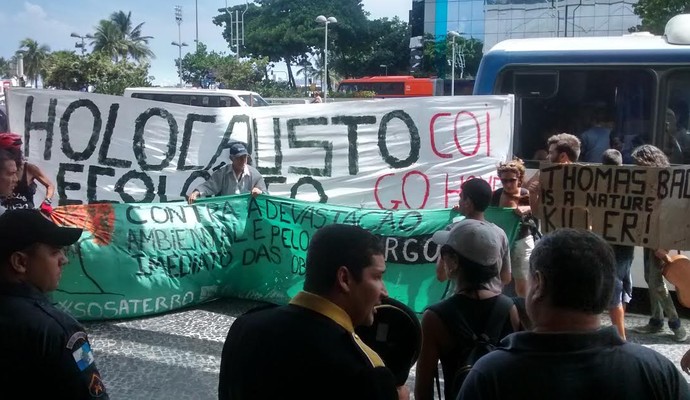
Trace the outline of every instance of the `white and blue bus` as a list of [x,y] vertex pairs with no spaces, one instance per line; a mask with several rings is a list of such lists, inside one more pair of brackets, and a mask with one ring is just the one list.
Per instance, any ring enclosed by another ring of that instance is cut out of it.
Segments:
[[[526,161],[535,160],[535,154],[544,149],[546,140],[551,134],[563,132],[579,134],[588,128],[589,116],[594,109],[605,110],[616,138],[622,144],[624,159],[636,145],[647,143],[653,144],[665,151],[673,164],[690,164],[690,132],[689,128],[690,102],[690,14],[676,16],[667,26],[665,36],[655,36],[648,33],[637,33],[616,37],[548,38],[507,40],[499,43],[484,55],[475,81],[474,94],[514,94],[516,98],[516,113],[513,147],[515,155]],[[536,163],[528,163],[530,167],[536,168]]]
[[[499,43],[483,56],[475,83],[474,94],[515,94],[516,100],[513,153],[525,161],[528,168],[537,169],[539,154],[545,155],[547,137],[555,133],[566,132],[578,135],[587,129],[594,110],[605,110],[612,129],[612,138],[620,147],[625,163],[631,163],[630,153],[638,145],[648,143],[663,149],[673,164],[690,164],[690,13],[673,17],[667,26],[665,36],[657,36],[646,33],[637,33],[615,37],[544,38],[507,40]],[[634,286],[647,288],[642,276],[642,253],[638,248],[632,270]]]

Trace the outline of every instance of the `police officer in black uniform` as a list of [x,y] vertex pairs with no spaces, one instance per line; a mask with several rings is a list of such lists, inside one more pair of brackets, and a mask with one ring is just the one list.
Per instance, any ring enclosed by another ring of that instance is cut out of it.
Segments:
[[0,216],[0,333],[0,391],[3,398],[48,399],[109,399],[94,360],[94,356],[83,326],[69,315],[53,306],[45,294],[57,288],[62,269],[67,262],[63,248],[74,243],[80,238],[82,230],[77,228],[60,227],[46,218],[37,210],[10,210]]

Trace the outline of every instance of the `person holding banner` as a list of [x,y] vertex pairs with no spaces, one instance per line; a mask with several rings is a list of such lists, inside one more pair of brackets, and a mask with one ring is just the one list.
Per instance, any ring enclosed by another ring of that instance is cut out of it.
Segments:
[[45,187],[45,197],[39,208],[43,213],[50,214],[52,211],[52,198],[55,192],[55,186],[47,175],[37,166],[26,161],[23,156],[21,146],[23,142],[21,136],[17,134],[7,132],[5,133],[0,133],[0,147],[10,152],[14,158],[18,169],[17,174],[19,179],[11,195],[6,197],[2,201],[2,206],[8,209],[32,209],[36,208],[34,204],[34,196],[36,192],[36,180]]
[[96,364],[91,346],[83,326],[71,316],[54,306],[46,294],[57,289],[63,268],[68,262],[63,249],[77,242],[83,232],[81,228],[60,227],[48,219],[37,210],[9,210],[0,217],[0,330],[2,337],[0,344],[0,387],[3,393],[23,394],[20,398],[43,399],[109,399]]
[[[576,136],[566,133],[561,133],[552,136],[547,140],[548,148],[548,161],[555,164],[567,164],[577,162],[581,151],[581,142]],[[530,205],[532,210],[537,210],[539,205],[540,193],[541,187],[539,183],[539,171],[531,177],[525,186],[528,190],[530,195]]]
[[318,230],[309,242],[306,258],[306,270],[303,289],[285,306],[264,308],[246,313],[232,323],[222,350],[218,391],[218,400],[264,400],[284,398],[296,398],[308,400],[327,399],[409,399],[409,391],[405,385],[397,387],[394,374],[384,364],[380,356],[363,342],[355,332],[355,327],[373,325],[376,306],[388,295],[382,278],[386,268],[382,244],[376,236],[356,225],[332,224]]
[[529,202],[529,191],[522,187],[525,171],[524,163],[519,159],[500,163],[496,171],[503,187],[495,191],[492,196],[491,205],[497,207],[514,208],[516,213],[523,219],[519,233],[511,251],[511,270],[517,296],[524,298],[526,293],[526,281],[529,258],[534,247],[534,239],[531,233],[529,226],[524,223],[525,219],[531,215],[531,208]]
[[[678,342],[683,342],[687,340],[688,335],[681,322],[663,278],[662,271],[662,263],[669,250],[644,248],[644,275],[648,288],[651,310],[651,314],[648,324],[632,328],[635,332],[643,334],[653,334],[663,331],[664,314],[668,319],[668,325],[673,333],[673,339]],[[662,150],[654,146],[646,144],[633,149],[631,156],[637,165],[651,167],[666,167],[670,166],[669,160]]]
[[[486,288],[498,294],[502,293],[503,286],[509,284],[512,278],[510,249],[507,235],[503,229],[485,219],[485,212],[491,203],[492,193],[491,187],[485,180],[478,178],[474,178],[466,181],[461,185],[460,201],[453,209],[460,212],[467,219],[475,220],[488,223],[492,228],[498,240],[501,244],[500,251],[501,257],[498,263],[498,274],[489,281],[485,283]],[[442,282],[448,279],[447,274],[444,273],[443,257],[439,257],[437,261],[437,279]],[[451,224],[446,230],[450,230],[456,224]]]
[[203,196],[229,195],[247,193],[251,193],[252,196],[257,196],[267,191],[264,180],[260,172],[255,168],[247,164],[248,160],[249,154],[245,146],[241,142],[236,142],[230,146],[229,150],[231,163],[215,171],[207,181],[199,186],[189,195],[188,200],[189,204],[194,203],[198,197]]
[[[7,151],[0,148],[0,197],[4,198],[11,196],[18,180],[17,173],[17,165],[12,155]],[[0,215],[6,211],[6,208],[0,204]]]
[[[632,298],[632,286],[631,267],[634,256],[634,246],[618,245],[612,243],[616,262],[616,276],[615,274],[613,293],[609,307],[609,315],[613,326],[616,327],[621,338],[626,339],[625,324],[624,314],[626,306]],[[602,165],[612,165],[619,166],[623,164],[622,154],[617,149],[608,149],[603,154],[601,161]]]

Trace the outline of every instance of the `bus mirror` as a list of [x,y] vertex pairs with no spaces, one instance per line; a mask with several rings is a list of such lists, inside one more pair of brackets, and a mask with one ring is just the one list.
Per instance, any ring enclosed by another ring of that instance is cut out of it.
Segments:
[[558,90],[558,71],[551,71],[547,72],[514,72],[513,89],[513,93],[517,96],[523,98],[549,98],[555,96]]

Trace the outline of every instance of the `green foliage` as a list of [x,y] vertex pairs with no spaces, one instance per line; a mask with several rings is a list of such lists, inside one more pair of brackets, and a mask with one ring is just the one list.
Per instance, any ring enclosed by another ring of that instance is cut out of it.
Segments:
[[374,98],[377,94],[373,91],[367,91],[347,92],[337,92],[329,93],[329,97],[336,98]]
[[52,52],[48,58],[44,78],[44,86],[67,90],[79,90],[88,85],[89,81],[87,74],[93,72],[88,68],[86,68],[80,57],[72,51],[63,51]]
[[94,53],[81,57],[70,51],[58,51],[51,54],[47,63],[44,79],[44,85],[66,90],[81,90],[92,84],[95,92],[107,94],[122,95],[126,87],[151,86],[148,74],[149,64],[137,64],[125,61],[114,64],[107,55]]
[[[433,35],[427,34],[424,38],[423,56],[422,63],[420,70],[415,76],[422,77],[434,76],[451,78],[451,68],[450,61],[452,58],[452,51],[451,40],[443,39],[439,40],[435,40]],[[455,39],[456,49],[456,78],[459,78],[461,73],[459,57],[461,51],[464,57],[465,65],[463,73],[463,77],[476,76],[483,53],[483,42],[477,39],[468,39],[461,37]]]
[[148,46],[149,40],[154,38],[151,36],[144,36],[141,31],[144,24],[143,22],[133,27],[131,16],[131,12],[125,14],[122,10],[111,14],[109,19],[101,20],[95,29],[92,44],[95,52],[103,53],[116,62],[126,60],[130,58],[136,62],[143,62],[155,56]]
[[284,81],[263,80],[252,87],[252,90],[258,92],[265,98],[281,98],[304,97],[305,93],[290,87],[288,83]]
[[182,60],[182,77],[185,82],[190,83],[197,87],[201,87],[201,81],[210,74],[217,75],[217,69],[225,60],[225,56],[215,52],[208,53],[207,46],[203,43],[199,43],[197,50],[193,53],[187,53]]
[[628,29],[632,32],[639,31],[647,31],[659,35],[664,35],[665,26],[669,19],[676,15],[684,13],[690,13],[690,1],[686,0],[639,0],[633,7],[634,13],[641,18],[642,24]]
[[239,90],[251,90],[262,82],[266,74],[266,69],[268,65],[268,60],[264,58],[252,58],[240,60],[234,57],[215,52],[208,52],[205,44],[199,43],[198,50],[193,53],[189,53],[184,56],[182,60],[182,77],[185,82],[189,82],[196,86],[201,86],[201,81],[210,74],[215,77],[216,82],[224,84],[227,88]]
[[11,61],[10,59],[5,59],[4,57],[0,57],[0,78],[7,77],[14,75],[14,70],[10,67]]
[[50,48],[44,44],[39,46],[38,42],[30,38],[26,38],[20,42],[19,49],[16,53],[21,53],[23,57],[23,62],[25,75],[30,79],[34,81],[34,87],[36,87],[38,82],[38,78],[44,71],[46,61],[50,52]]
[[135,64],[127,61],[115,64],[109,63],[110,68],[107,68],[104,72],[104,74],[93,82],[94,92],[99,93],[115,95],[122,95],[127,87],[142,87],[151,86],[151,77],[148,75],[149,71],[149,64],[145,63],[141,64]]
[[[250,4],[244,16],[245,26],[245,46],[240,48],[240,54],[248,54],[254,57],[266,57],[271,62],[285,61],[288,68],[288,80],[291,87],[296,87],[291,65],[298,64],[310,54],[316,51],[323,52],[324,40],[324,27],[315,22],[316,15],[335,16],[339,23],[329,25],[329,49],[335,53],[348,52],[361,46],[366,33],[366,17],[360,0],[256,0],[254,4]],[[224,26],[223,35],[232,49],[230,15],[224,10],[213,19],[215,25]],[[236,9],[241,13],[245,10],[244,4],[228,9],[233,16]]]
[[397,18],[391,20],[384,18],[366,22],[366,31],[362,33],[363,38],[361,44],[347,52],[334,52],[332,58],[329,57],[329,66],[345,77],[358,77],[384,74],[385,69],[381,65],[387,66],[389,75],[407,75],[409,71],[409,45],[410,37],[408,24]]

